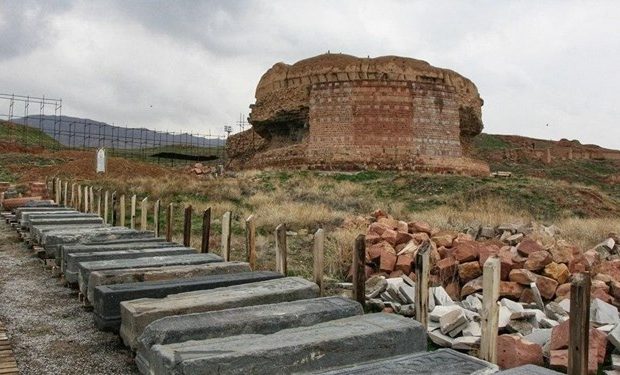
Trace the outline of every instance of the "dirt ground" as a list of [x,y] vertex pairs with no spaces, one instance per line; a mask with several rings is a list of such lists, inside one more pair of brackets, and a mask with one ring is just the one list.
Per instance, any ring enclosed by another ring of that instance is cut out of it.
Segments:
[[18,239],[15,231],[2,221],[0,227],[0,320],[5,324],[21,374],[138,374],[137,369],[133,362],[131,354],[123,345],[119,337],[115,334],[98,331],[94,325],[92,313],[83,309],[77,301],[77,292],[61,286],[57,278],[53,277]]

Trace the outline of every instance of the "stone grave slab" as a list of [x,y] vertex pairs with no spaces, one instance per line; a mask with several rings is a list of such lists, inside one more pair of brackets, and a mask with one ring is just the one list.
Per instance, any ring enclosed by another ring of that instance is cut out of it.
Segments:
[[139,367],[142,373],[161,374],[187,374],[226,373],[251,374],[255,373],[268,374],[286,374],[298,372],[304,372],[345,365],[426,350],[426,335],[423,327],[417,321],[394,314],[375,313],[336,320],[317,324],[312,326],[287,329],[269,335],[250,334],[165,345],[155,345],[151,348],[153,361],[149,363],[149,368]]
[[144,257],[132,259],[104,260],[79,263],[78,283],[80,291],[87,296],[88,289],[89,277],[91,272],[109,269],[123,269],[149,267],[156,267],[170,265],[179,265],[200,264],[216,262],[221,262],[222,258],[220,256],[210,253],[204,254],[191,254],[168,256],[164,256]]
[[[95,214],[94,216],[87,216],[67,217],[33,218],[29,219],[29,226],[31,227],[51,225],[65,226],[77,224],[103,224],[103,219]],[[92,215],[90,214],[82,214],[85,215]]]
[[76,212],[78,211],[71,207],[59,207],[20,207],[14,210],[17,220],[21,220],[23,213],[32,212],[42,213],[49,212]]
[[63,230],[55,230],[43,233],[41,237],[41,243],[44,247],[49,258],[59,258],[59,250],[57,246],[69,244],[102,242],[107,241],[129,238],[137,239],[140,238],[150,238],[154,237],[154,233],[150,231],[142,231],[134,230],[122,227],[111,227],[105,226],[94,228],[76,228],[72,225],[71,228]]
[[22,227],[26,227],[32,217],[38,218],[45,215],[49,215],[55,217],[65,215],[71,216],[72,215],[77,215],[81,213],[75,210],[64,210],[62,211],[36,211],[24,212],[20,214],[18,219],[16,215],[16,220],[19,221]]
[[89,279],[87,295],[90,301],[94,301],[94,291],[97,286],[130,283],[153,281],[159,281],[177,279],[187,279],[205,276],[232,273],[248,272],[251,271],[248,263],[244,262],[216,262],[193,265],[167,266],[144,268],[118,269],[114,269],[91,272]]
[[162,238],[157,238],[153,237],[153,238],[142,239],[138,242],[135,241],[111,244],[103,243],[105,244],[89,244],[67,245],[63,245],[59,247],[60,258],[56,259],[56,263],[61,267],[61,271],[64,271],[66,263],[67,255],[71,254],[93,252],[114,251],[123,250],[153,248],[177,247],[182,245],[172,242],[167,242]]
[[562,373],[542,367],[534,365],[525,365],[510,369],[504,370],[497,373],[497,374],[508,375],[561,375]]
[[382,359],[377,361],[367,362],[330,370],[314,372],[312,374],[332,375],[363,374],[373,375],[386,374],[414,374],[437,375],[469,375],[474,374],[479,375],[495,373],[499,369],[496,365],[456,351],[451,349],[440,349],[435,351],[416,353]]
[[159,299],[152,299],[148,298],[121,302],[121,323],[120,334],[126,345],[135,348],[137,339],[147,325],[158,319],[169,316],[203,312],[263,304],[284,302],[318,297],[319,289],[316,284],[299,277],[288,277],[279,279],[201,291],[190,292],[172,295]]
[[363,310],[360,304],[350,299],[341,297],[325,297],[272,304],[245,307],[183,315],[175,315],[159,319],[148,325],[138,339],[136,361],[142,362],[144,367],[148,367],[148,363],[152,360],[149,356],[150,348],[154,345],[164,345],[195,340],[201,340],[246,334],[270,334],[288,328],[311,326],[319,323],[363,314]]
[[94,299],[91,301],[94,307],[95,323],[99,329],[117,331],[121,323],[120,302],[144,298],[162,298],[169,295],[200,290],[205,290],[281,278],[283,274],[270,271],[256,271],[254,272],[245,272],[234,274],[225,274],[186,279],[179,279],[123,284],[118,284],[99,286],[95,288]]
[[132,259],[159,256],[168,256],[190,254],[196,254],[196,250],[194,249],[177,245],[177,247],[151,248],[143,249],[118,250],[110,251],[83,253],[76,253],[68,254],[65,270],[63,271],[65,280],[69,283],[73,284],[78,282],[79,264],[85,262],[112,260]]

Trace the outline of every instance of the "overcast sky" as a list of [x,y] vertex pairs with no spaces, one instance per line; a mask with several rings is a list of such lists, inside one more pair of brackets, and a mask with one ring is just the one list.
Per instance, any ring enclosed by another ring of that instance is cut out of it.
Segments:
[[[240,112],[247,116],[259,77],[277,61],[288,63],[329,51],[363,56],[402,55],[425,60],[436,66],[453,69],[474,81],[484,101],[483,120],[487,133],[517,134],[547,139],[574,139],[620,149],[620,73],[620,1],[364,1],[360,0],[172,1],[46,1],[0,0],[0,92],[62,98],[64,114],[129,126],[201,133],[222,133],[223,126],[238,122]],[[7,113],[7,103],[0,100],[0,113]]]

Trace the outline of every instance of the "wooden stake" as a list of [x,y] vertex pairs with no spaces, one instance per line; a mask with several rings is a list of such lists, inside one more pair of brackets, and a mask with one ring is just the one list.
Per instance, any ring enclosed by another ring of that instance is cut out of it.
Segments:
[[102,189],[98,189],[97,209],[97,215],[101,217],[101,213],[102,206],[101,208],[102,200]]
[[221,240],[222,244],[221,248],[222,254],[224,261],[230,261],[231,233],[232,217],[230,211],[226,211],[222,218],[222,236]]
[[573,275],[571,286],[570,303],[569,322],[568,375],[579,375],[588,373],[588,362],[590,319],[590,296],[591,282],[590,275],[584,272]]
[[135,229],[136,209],[136,204],[137,198],[135,194],[131,196],[130,223],[130,227],[131,229]]
[[167,210],[166,223],[166,241],[171,242],[172,242],[173,226],[173,203],[169,203]]
[[275,240],[276,248],[275,246],[276,268],[276,272],[279,272],[285,276],[287,275],[287,238],[286,233],[287,229],[285,224],[281,224],[276,227],[275,232]]
[[121,195],[119,199],[120,211],[120,226],[124,227],[125,225],[125,194]]
[[257,257],[256,250],[256,236],[255,219],[254,215],[250,215],[245,221],[246,239],[246,246],[247,262],[249,263],[251,270],[255,270]]
[[74,183],[72,183],[71,188],[71,196],[70,203],[71,207],[75,207],[77,200],[75,189],[76,189],[76,184]]
[[353,285],[353,299],[360,303],[364,308],[365,304],[365,278],[365,236],[361,234],[357,236],[353,253],[353,273],[352,277]]
[[324,250],[325,234],[324,229],[320,228],[314,233],[313,256],[313,261],[314,265],[313,270],[313,279],[315,283],[319,286],[320,292],[320,296],[322,296],[324,291],[323,281],[324,259]]
[[95,212],[94,199],[94,188],[91,186],[90,185],[89,192],[89,196],[90,208],[89,212],[93,213]]
[[89,198],[88,191],[88,186],[84,186],[84,213],[88,213],[88,196]]
[[64,182],[63,191],[63,205],[64,207],[68,207],[68,181],[66,181]]
[[497,342],[498,330],[499,308],[497,301],[499,297],[500,275],[501,264],[498,256],[491,256],[485,262],[483,268],[483,305],[481,313],[481,330],[480,359],[487,361],[497,365]]
[[147,212],[148,206],[148,197],[145,197],[141,202],[141,207],[140,205],[141,211],[141,223],[140,230],[145,231],[147,230],[147,218],[148,210]]
[[83,186],[79,185],[77,187],[78,196],[77,197],[77,207],[76,207],[78,211],[81,211],[82,205],[82,187]]
[[183,243],[185,247],[190,247],[191,243],[191,238],[192,216],[192,205],[188,205],[185,209],[184,212],[184,216],[183,239]]
[[56,179],[54,184],[55,202],[59,205],[60,205],[61,199],[61,190],[62,182],[59,178],[57,179]]
[[109,195],[109,191],[106,190],[104,196],[104,223],[107,224],[108,224],[108,207]]
[[116,209],[117,204],[116,191],[114,191],[111,196],[111,212],[112,218],[111,220],[112,226],[116,226],[117,224],[117,214]]
[[154,232],[156,237],[160,237],[160,218],[159,220],[160,215],[160,211],[161,201],[158,199],[154,204],[153,212]]
[[201,252],[204,253],[208,253],[209,251],[210,230],[211,220],[211,209],[210,207],[203,211],[202,231]]
[[416,320],[420,322],[425,328],[425,332],[428,327],[428,311],[429,289],[430,261],[429,259],[430,255],[430,241],[424,241],[421,245],[416,255],[415,264],[415,272],[417,280],[416,285],[416,291],[415,308]]

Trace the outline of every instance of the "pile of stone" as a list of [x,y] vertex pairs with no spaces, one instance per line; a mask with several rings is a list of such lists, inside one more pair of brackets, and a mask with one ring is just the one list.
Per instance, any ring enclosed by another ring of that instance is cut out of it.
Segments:
[[567,370],[568,324],[570,305],[570,279],[573,272],[589,271],[592,277],[590,317],[592,328],[590,332],[590,368],[594,372],[605,359],[608,340],[620,353],[620,317],[617,307],[620,303],[620,258],[616,239],[613,235],[592,249],[585,252],[560,240],[549,241],[550,245],[544,246],[538,238],[553,238],[557,229],[543,228],[545,234],[541,237],[529,226],[504,225],[497,227],[482,227],[468,228],[462,233],[435,230],[427,223],[398,221],[378,211],[374,222],[368,227],[366,252],[367,270],[366,295],[368,304],[374,309],[410,317],[415,317],[416,277],[414,270],[416,253],[423,241],[430,241],[431,245],[428,336],[437,346],[469,351],[479,349],[481,333],[480,315],[483,304],[482,291],[482,266],[489,256],[498,256],[501,264],[498,357],[500,368],[511,368],[525,364],[548,365],[559,370]]
[[534,233],[531,225],[504,224],[496,227],[478,226],[457,232],[433,228],[427,223],[419,221],[407,222],[396,220],[378,210],[374,215],[377,220],[369,225],[366,237],[366,268],[367,278],[377,274],[391,279],[405,275],[415,282],[414,260],[419,246],[425,241],[430,241],[431,286],[442,286],[453,300],[459,300],[482,290],[482,266],[489,256],[498,256],[501,264],[500,296],[527,303],[540,303],[539,297],[544,301],[560,301],[568,297],[570,290],[569,278],[574,272],[589,271],[593,277],[592,297],[620,307],[620,251],[617,238],[614,234],[592,249],[585,251],[553,237],[558,230],[553,227],[545,227],[542,233]]
[[202,163],[196,163],[191,166],[188,166],[186,169],[188,173],[198,176],[207,177],[216,177],[222,174],[223,170],[222,165],[205,165]]

